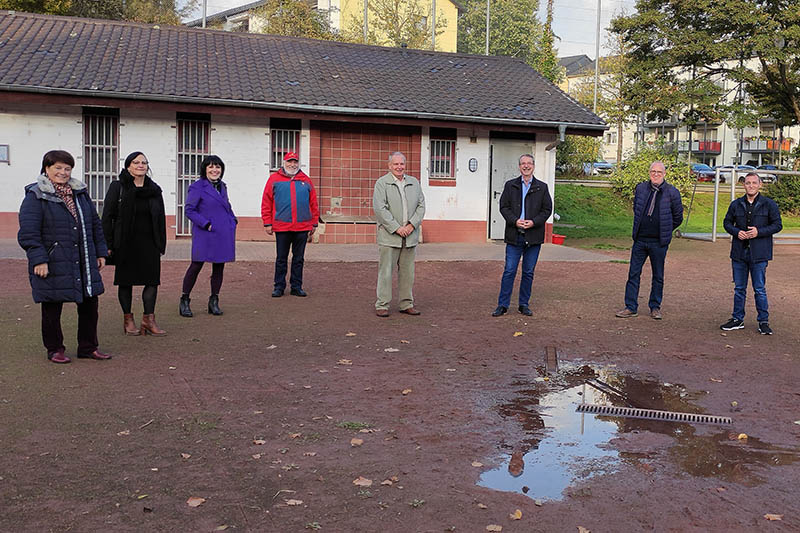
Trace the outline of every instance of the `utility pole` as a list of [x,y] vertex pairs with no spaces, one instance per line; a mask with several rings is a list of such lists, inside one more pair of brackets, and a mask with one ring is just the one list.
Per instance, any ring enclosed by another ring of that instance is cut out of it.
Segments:
[[364,0],[363,9],[363,36],[364,44],[368,44],[368,0]]
[[596,50],[594,88],[594,94],[593,111],[596,115],[597,111],[598,87],[599,73],[600,47],[601,16],[601,0],[598,0],[597,5],[596,41]]
[[436,0],[432,0],[431,13],[431,30],[432,50],[435,51],[436,47]]
[[486,22],[485,51],[485,55],[489,56],[489,49],[490,27],[490,0],[487,0],[486,11]]
[[202,28],[206,28],[207,16],[207,0],[203,0],[202,19]]

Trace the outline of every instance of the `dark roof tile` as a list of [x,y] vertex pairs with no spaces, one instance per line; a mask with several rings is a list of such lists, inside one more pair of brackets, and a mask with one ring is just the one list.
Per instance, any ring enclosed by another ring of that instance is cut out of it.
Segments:
[[517,58],[482,56],[371,46],[269,35],[248,34],[111,21],[37,15],[0,11],[0,90],[84,91],[99,95],[145,99],[212,99],[221,104],[306,109],[327,112],[381,113],[389,116],[410,113],[423,117],[470,121],[511,122],[527,125],[562,122],[601,129],[604,122]]

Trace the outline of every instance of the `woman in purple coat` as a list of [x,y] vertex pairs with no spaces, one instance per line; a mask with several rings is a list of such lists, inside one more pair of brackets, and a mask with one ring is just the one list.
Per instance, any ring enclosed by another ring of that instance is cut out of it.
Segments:
[[225,168],[223,161],[216,154],[204,157],[200,165],[200,178],[189,187],[185,208],[186,216],[193,222],[192,241],[192,261],[186,272],[183,282],[183,292],[180,299],[179,311],[181,316],[193,317],[190,307],[190,293],[205,262],[212,262],[211,293],[208,303],[208,314],[223,315],[219,307],[219,293],[223,279],[224,263],[235,261],[235,234],[238,221],[233,212],[228,196],[226,184],[222,180]]

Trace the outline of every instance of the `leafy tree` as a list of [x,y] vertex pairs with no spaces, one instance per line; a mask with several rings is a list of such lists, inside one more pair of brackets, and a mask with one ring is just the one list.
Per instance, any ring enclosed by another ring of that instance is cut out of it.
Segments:
[[614,191],[628,202],[633,202],[635,186],[649,177],[649,167],[655,161],[663,161],[666,167],[666,172],[665,180],[677,188],[684,200],[688,199],[688,195],[692,185],[692,180],[690,176],[688,163],[678,160],[676,154],[672,152],[668,153],[664,151],[663,146],[656,145],[652,147],[648,146],[643,148],[639,152],[634,154],[622,164],[616,166],[614,171],[610,177],[611,184]]
[[6,9],[38,13],[118,20],[125,20],[150,23],[180,24],[180,19],[190,13],[198,5],[198,0],[189,0],[182,2],[180,8],[175,0],[0,0],[0,9]]
[[[691,124],[704,117],[721,117],[741,125],[753,124],[754,111],[743,105],[745,100],[741,94],[734,98],[721,82],[731,80],[735,88],[739,83],[760,107],[783,125],[800,124],[800,7],[797,0],[638,0],[635,15],[617,17],[612,23],[612,31],[619,35],[631,49],[628,74],[634,82],[627,94],[628,99],[652,118],[666,118],[679,111],[686,113],[686,123]],[[752,68],[751,61],[757,62],[758,68]]]
[[[597,112],[605,121],[615,126],[617,131],[617,151],[616,158],[618,162],[623,160],[623,133],[625,125],[631,122],[636,115],[634,107],[626,97],[630,81],[626,74],[629,60],[625,43],[619,36],[611,35],[606,47],[612,52],[609,56],[600,58],[599,67],[599,74],[597,93]],[[590,72],[586,71],[586,77],[576,84],[575,89],[570,91],[578,101],[589,108],[593,107],[594,91],[593,67]]]
[[[363,26],[363,16],[352,16],[345,24],[341,36],[342,40],[355,43],[385,45],[399,47],[404,45],[410,48],[423,49],[431,49],[431,28],[430,5],[424,5],[418,0],[368,0],[368,28],[366,41],[364,37]],[[447,23],[444,13],[440,11],[436,17],[436,36],[444,33]]]
[[566,135],[565,142],[559,144],[557,148],[556,158],[557,164],[565,169],[566,174],[574,175],[578,175],[582,173],[584,163],[597,161],[600,157],[601,143],[600,138],[570,135]]
[[800,177],[796,176],[787,175],[779,177],[780,179],[767,185],[765,194],[775,200],[779,207],[782,214],[800,215]]
[[253,16],[256,21],[250,31],[261,33],[321,39],[331,39],[332,37],[326,15],[313,9],[310,4],[301,0],[270,0],[265,4],[253,11]]
[[[489,55],[518,57],[556,83],[562,76],[562,70],[558,67],[554,49],[552,31],[547,31],[537,18],[539,7],[539,0],[492,0],[490,6]],[[485,51],[486,25],[486,0],[468,0],[465,4],[466,10],[459,20],[458,45],[459,52],[483,55]]]

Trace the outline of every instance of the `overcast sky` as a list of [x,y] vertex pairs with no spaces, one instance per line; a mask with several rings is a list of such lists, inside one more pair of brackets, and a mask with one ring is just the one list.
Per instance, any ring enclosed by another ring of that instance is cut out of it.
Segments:
[[[554,32],[560,40],[556,41],[559,56],[565,56],[585,54],[591,58],[595,57],[595,35],[597,11],[597,0],[554,0]],[[601,55],[604,54],[602,47],[605,42],[605,30],[613,16],[623,11],[629,14],[634,11],[635,0],[601,0],[602,11],[601,16]],[[207,13],[210,15],[230,8],[249,3],[254,0],[207,0]],[[544,22],[545,14],[546,0],[540,0],[541,6],[540,18]],[[201,17],[201,11],[197,10],[197,18]]]

